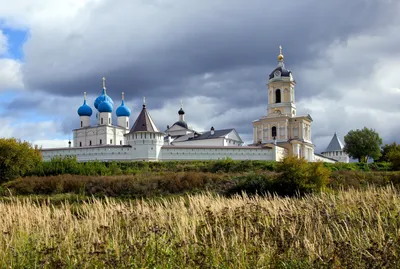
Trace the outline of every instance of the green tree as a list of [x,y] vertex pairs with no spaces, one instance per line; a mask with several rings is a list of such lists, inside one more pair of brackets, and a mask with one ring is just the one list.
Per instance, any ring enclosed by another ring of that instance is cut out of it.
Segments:
[[383,161],[392,163],[394,171],[395,170],[400,170],[400,145],[395,142],[391,144],[385,144],[382,148],[381,153],[382,155],[379,161]]
[[370,157],[375,160],[381,156],[381,151],[380,147],[382,143],[382,140],[379,135],[375,130],[364,127],[362,130],[358,129],[349,131],[347,135],[344,138],[345,143],[344,150],[351,158],[359,159],[357,161],[366,163]]
[[390,157],[392,155],[397,152],[399,152],[400,154],[400,145],[395,142],[391,144],[386,144],[382,147],[381,154],[382,154],[380,158],[379,157],[379,161],[386,162],[391,162]]
[[29,142],[18,140],[14,138],[4,139],[6,138],[0,138],[0,182],[3,182],[15,179],[28,173],[41,163],[42,159],[42,155],[37,147],[33,147]]

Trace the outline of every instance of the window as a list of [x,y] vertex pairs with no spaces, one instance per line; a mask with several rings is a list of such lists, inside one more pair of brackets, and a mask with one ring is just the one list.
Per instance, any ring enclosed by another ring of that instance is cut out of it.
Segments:
[[80,147],[82,147],[82,142],[80,142]]
[[281,103],[281,91],[282,90],[278,89],[275,91],[276,95],[276,103]]
[[102,142],[102,139],[100,139],[99,143],[101,146]]
[[103,124],[103,118],[101,118],[101,124]]
[[137,134],[135,134],[135,139],[137,139]]
[[274,125],[272,128],[272,135],[273,139],[276,139],[277,133],[277,129]]
[[83,127],[83,121],[81,121],[81,127]]
[[129,123],[127,120],[126,125],[127,129],[129,126],[128,127]]
[[114,143],[113,142],[112,138],[111,140],[110,138],[110,144]]
[[111,118],[108,118],[108,123],[111,124]]
[[122,145],[122,140],[120,140],[120,145]]
[[92,145],[92,141],[90,139],[89,143],[90,147]]

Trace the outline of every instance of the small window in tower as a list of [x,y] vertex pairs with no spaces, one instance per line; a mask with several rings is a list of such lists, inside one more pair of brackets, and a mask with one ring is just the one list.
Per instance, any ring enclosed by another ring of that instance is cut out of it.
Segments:
[[82,147],[82,142],[80,142],[80,147]]
[[108,118],[108,123],[111,124],[111,118]]
[[101,118],[101,124],[103,124],[103,118]]
[[102,142],[102,139],[100,139],[99,143],[101,146]]
[[92,141],[90,139],[89,143],[90,147],[92,145]]
[[275,93],[276,93],[276,103],[281,103],[281,90],[279,89],[277,89]]
[[130,122],[126,122],[126,126],[128,129],[129,125],[128,127],[129,123]]
[[83,127],[83,121],[81,121],[81,127]]
[[110,144],[114,143],[113,142],[111,138],[110,140]]
[[277,129],[274,125],[272,128],[272,135],[273,139],[276,139],[277,133]]
[[122,140],[120,140],[120,145],[122,145]]

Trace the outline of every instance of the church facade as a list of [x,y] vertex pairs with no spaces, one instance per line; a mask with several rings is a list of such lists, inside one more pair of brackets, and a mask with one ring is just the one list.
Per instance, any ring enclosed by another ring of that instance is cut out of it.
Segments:
[[146,103],[144,98],[142,109],[131,128],[130,123],[131,110],[125,105],[123,92],[121,104],[116,110],[117,124],[112,123],[112,117],[114,102],[107,94],[104,77],[102,94],[96,98],[93,105],[96,110],[96,124],[91,127],[91,117],[94,111],[87,103],[85,92],[83,104],[78,110],[80,122],[79,128],[73,130],[73,143],[69,142],[69,147],[61,148],[41,149],[43,159],[48,161],[55,157],[62,156],[75,156],[78,161],[158,161],[181,160],[214,160],[228,158],[235,160],[271,160],[278,161],[288,155],[302,157],[311,162],[317,160],[329,162],[336,162],[331,158],[314,154],[314,146],[311,140],[311,131],[312,119],[310,115],[297,115],[295,100],[295,81],[291,71],[285,68],[281,49],[278,59],[278,66],[271,72],[267,86],[268,94],[268,106],[266,115],[252,122],[253,128],[253,143],[246,146],[240,136],[234,128],[217,130],[213,126],[206,132],[196,131],[189,127],[184,117],[185,113],[182,106],[178,112],[178,120],[164,131],[160,131],[148,112]]

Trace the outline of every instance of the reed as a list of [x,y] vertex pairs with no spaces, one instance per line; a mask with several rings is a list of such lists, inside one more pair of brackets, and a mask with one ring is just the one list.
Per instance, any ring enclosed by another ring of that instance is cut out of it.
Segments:
[[78,205],[66,202],[55,207],[50,201],[39,203],[32,198],[16,199],[0,202],[0,233],[0,268],[231,268],[397,268],[400,254],[400,197],[398,191],[392,187],[378,188],[369,187],[366,191],[354,190],[308,195],[302,198],[282,198],[271,196],[262,197],[258,196],[249,197],[245,195],[228,198],[208,193],[149,201],[139,200],[119,201],[111,198],[93,199]]

